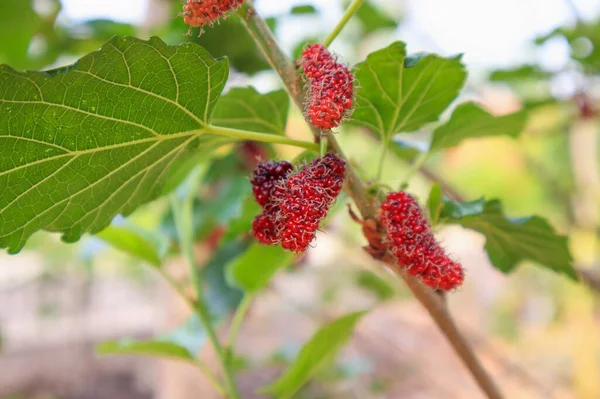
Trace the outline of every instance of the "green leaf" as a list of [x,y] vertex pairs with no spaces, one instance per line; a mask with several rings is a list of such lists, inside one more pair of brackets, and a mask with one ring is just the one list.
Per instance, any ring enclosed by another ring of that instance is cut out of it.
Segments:
[[550,73],[541,69],[536,65],[524,65],[510,69],[503,69],[492,71],[489,77],[490,81],[517,82],[530,79],[541,80],[549,79],[552,75]]
[[364,29],[365,33],[369,34],[378,30],[387,29],[393,29],[397,28],[398,24],[396,20],[376,6],[370,1],[365,1],[361,6],[356,13],[357,18],[361,23]]
[[464,139],[485,137],[507,135],[505,136],[516,137],[524,129],[527,119],[527,112],[521,111],[506,115],[497,117],[492,115],[473,102],[469,102],[460,105],[455,109],[450,119],[445,123],[434,130],[430,151],[432,152],[458,145]]
[[140,205],[160,196],[169,171],[212,141],[204,131],[228,76],[228,60],[215,60],[202,48],[191,43],[171,48],[157,38],[144,41],[133,38],[113,38],[99,51],[85,56],[72,66],[42,73],[32,72],[18,73],[6,66],[0,66],[0,188],[0,247],[7,247],[10,253],[17,253],[32,234],[39,230],[62,232],[64,242],[75,242],[86,232],[96,233],[106,228],[116,214],[128,215]]
[[260,94],[252,87],[245,88],[234,88],[220,98],[213,114],[212,120],[213,124],[220,126],[273,134],[284,135],[289,105],[289,97],[285,90],[281,90],[265,94]]
[[174,343],[159,341],[140,341],[136,342],[128,341],[111,341],[100,343],[96,348],[96,353],[100,355],[136,355],[166,358],[171,358],[186,361],[194,361],[193,355],[185,348]]
[[266,246],[255,243],[243,254],[228,265],[228,272],[229,280],[234,284],[249,293],[259,292],[266,285],[278,270],[290,264],[293,258],[293,254],[286,252],[279,246]]
[[388,300],[394,297],[397,291],[395,287],[388,281],[380,277],[374,273],[368,270],[360,270],[356,276],[356,282],[358,286],[373,293],[379,300],[384,301]]
[[465,81],[466,72],[459,56],[445,58],[435,54],[420,54],[410,57],[406,57],[406,45],[402,42],[395,42],[388,47],[371,53],[364,62],[357,65],[356,77],[360,84],[356,97],[356,109],[351,117],[353,123],[367,127],[387,143],[395,133],[416,131],[426,123],[437,121],[440,115],[457,96]]
[[411,162],[415,160],[423,154],[428,152],[429,144],[424,142],[410,141],[402,137],[393,137],[389,149],[399,158]]
[[312,5],[308,4],[304,5],[293,6],[290,12],[292,15],[301,15],[312,14],[316,14],[317,12],[316,8]]
[[30,43],[43,21],[34,10],[33,5],[33,0],[4,0],[0,2],[0,44],[0,63],[9,63],[20,69],[28,65],[27,60],[28,51]]
[[207,336],[204,328],[197,315],[194,314],[186,321],[174,330],[164,336],[157,338],[162,342],[166,342],[174,344],[186,350],[190,355],[193,358],[200,352],[206,341]]
[[165,238],[134,225],[129,224],[118,226],[109,226],[96,236],[114,247],[125,252],[130,255],[145,261],[154,266],[160,267],[167,252],[169,243]]
[[[201,36],[193,35],[188,39],[206,48],[214,57],[227,57],[232,67],[237,71],[251,75],[270,68],[267,62],[252,38],[248,33],[236,15],[233,15],[226,19],[221,19],[218,24],[212,27],[207,27]],[[180,20],[174,19],[174,29],[177,35],[173,37],[173,43],[179,43],[182,39],[182,34],[188,27]],[[275,30],[277,23],[276,18],[265,18],[271,30]],[[181,12],[181,4],[177,5],[178,1],[173,2],[180,10],[175,12]]]
[[496,200],[485,201],[482,199],[470,202],[460,203],[445,199],[445,203],[441,216],[446,222],[457,223],[465,227],[482,233],[486,238],[485,249],[493,265],[504,273],[510,273],[522,260],[530,260],[544,267],[566,275],[573,279],[577,279],[568,245],[568,240],[566,236],[558,235],[546,220],[538,216],[534,216],[519,218],[509,218],[505,216],[500,202]]
[[322,367],[331,362],[350,339],[358,322],[365,312],[357,312],[342,317],[322,327],[303,347],[294,363],[290,365],[286,372],[274,383],[263,389],[263,392],[270,394],[280,399],[285,399],[290,398]]
[[243,296],[243,292],[228,281],[229,264],[241,255],[242,257],[249,245],[248,241],[237,240],[225,244],[220,247],[217,252],[209,262],[202,270],[202,278],[206,284],[203,294],[206,302],[209,306],[209,311],[214,318],[221,319],[229,315],[231,311],[237,308]]
[[428,207],[430,220],[432,225],[436,225],[438,223],[442,209],[443,209],[444,203],[442,188],[438,183],[434,183],[431,189],[429,196],[427,205]]

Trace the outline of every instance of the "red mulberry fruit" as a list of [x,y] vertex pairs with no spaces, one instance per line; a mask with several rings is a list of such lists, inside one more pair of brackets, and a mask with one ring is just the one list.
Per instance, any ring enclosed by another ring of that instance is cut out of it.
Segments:
[[283,181],[292,170],[293,166],[288,161],[268,161],[260,163],[255,167],[251,182],[254,196],[258,204],[263,208],[263,212],[254,218],[252,225],[252,231],[255,238],[261,243],[267,245],[272,245],[280,242],[278,232],[280,229],[276,223],[279,207],[273,197],[279,193],[283,185],[277,183]]
[[341,191],[345,172],[345,161],[333,154],[328,154],[322,157],[314,159],[311,163],[298,172],[292,175],[285,181],[281,195],[276,196],[277,203],[280,208],[277,217],[277,222],[280,226],[278,233],[283,248],[289,251],[300,253],[305,252],[308,247],[313,240],[320,223],[326,216],[330,207]]
[[217,21],[221,18],[225,18],[227,13],[236,9],[243,3],[243,0],[187,0],[187,2],[183,7],[183,11],[182,15],[185,23],[190,26],[189,34],[192,28],[198,27],[202,28],[206,25],[212,26]]
[[276,225],[273,212],[266,211],[256,216],[252,223],[252,231],[255,238],[262,244],[267,245],[272,245],[280,243],[277,233]]
[[254,195],[256,200],[261,207],[265,207],[271,198],[274,189],[277,182],[286,178],[288,174],[292,171],[293,165],[286,161],[281,161],[277,162],[273,161],[261,162],[255,167],[251,181]]
[[346,65],[339,63],[323,44],[314,44],[307,47],[302,54],[302,64],[308,83],[307,117],[311,124],[323,130],[329,130],[340,125],[342,119],[348,115],[353,103],[354,91],[354,77]]
[[462,266],[448,257],[443,249],[435,239],[428,222],[416,200],[410,195],[404,192],[390,193],[381,207],[380,222],[387,230],[387,237],[390,250],[397,259],[400,266],[406,269],[409,274],[420,279],[425,284],[435,289],[450,291],[463,283],[464,277]]

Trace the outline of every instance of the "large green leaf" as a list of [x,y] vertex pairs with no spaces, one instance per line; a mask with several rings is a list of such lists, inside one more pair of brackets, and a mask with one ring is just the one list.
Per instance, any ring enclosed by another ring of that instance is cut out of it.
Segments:
[[268,387],[264,388],[264,392],[272,395],[279,399],[286,399],[291,397],[322,367],[333,360],[337,354],[346,344],[350,339],[358,322],[365,312],[357,312],[342,317],[324,326],[304,345],[297,358],[289,367],[285,373],[274,383]]
[[228,75],[228,60],[215,60],[202,47],[192,44],[170,47],[157,38],[144,41],[133,38],[113,38],[99,51],[85,56],[72,66],[43,73],[32,72],[18,73],[6,66],[0,66],[0,188],[0,247],[7,247],[12,254],[18,252],[29,236],[41,229],[63,233],[63,239],[68,242],[77,241],[84,232],[98,232],[105,228],[116,214],[129,214],[138,206],[159,196],[168,172],[200,148],[222,139],[205,134],[205,130]]
[[232,261],[228,267],[228,272],[230,280],[236,285],[248,292],[256,292],[261,290],[278,270],[290,264],[293,258],[293,254],[286,252],[279,246],[267,246],[258,244],[254,244],[244,253],[239,257]]
[[430,151],[436,151],[455,146],[465,139],[505,135],[512,137],[516,137],[524,128],[527,118],[527,112],[521,111],[506,115],[497,117],[492,115],[475,103],[469,102],[460,105],[454,110],[450,119],[445,123],[434,130]]
[[415,131],[427,123],[437,121],[440,115],[457,96],[466,79],[466,72],[459,56],[447,58],[434,54],[420,54],[410,57],[406,57],[406,45],[402,42],[394,42],[390,46],[370,54],[365,61],[357,65],[356,77],[360,84],[356,97],[356,109],[351,117],[353,123],[367,127],[387,142],[396,133]]
[[262,95],[250,86],[246,88],[234,88],[220,98],[213,114],[212,122],[216,125],[220,126],[254,131],[259,132],[284,135],[289,106],[289,97],[285,90],[281,90]]
[[530,260],[542,266],[576,279],[576,273],[572,265],[572,258],[569,250],[567,237],[558,235],[549,223],[544,219],[538,216],[534,216],[519,218],[509,218],[505,216],[500,202],[496,200],[484,201],[483,199],[462,203],[455,202],[445,198],[445,203],[441,213],[441,218],[450,223],[457,223],[465,227],[482,233],[486,238],[485,249],[493,265],[500,270],[506,273],[511,272],[522,260]]

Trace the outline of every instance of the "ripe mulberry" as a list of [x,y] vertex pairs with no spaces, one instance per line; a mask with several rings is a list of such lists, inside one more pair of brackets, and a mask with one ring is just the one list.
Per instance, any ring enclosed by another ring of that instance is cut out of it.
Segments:
[[286,161],[281,161],[277,162],[273,161],[261,162],[255,167],[251,181],[254,195],[256,200],[261,207],[264,207],[270,200],[274,189],[277,182],[286,178],[293,168],[292,164]]
[[386,228],[389,248],[392,253],[397,259],[400,266],[406,269],[409,274],[420,279],[425,284],[435,289],[450,291],[463,283],[464,277],[462,266],[458,263],[450,259],[435,238],[428,222],[415,198],[404,192],[396,192],[388,195],[381,207],[379,221]]
[[187,0],[183,7],[183,11],[182,15],[185,23],[191,27],[187,34],[190,34],[192,28],[198,27],[202,29],[206,25],[212,26],[217,21],[221,18],[225,18],[227,13],[236,9],[242,5],[243,0]]
[[255,167],[251,181],[254,196],[258,204],[263,208],[263,212],[254,218],[252,225],[252,231],[255,238],[261,243],[267,245],[271,245],[279,243],[278,230],[276,221],[279,210],[279,206],[275,203],[273,196],[277,193],[281,186],[278,182],[283,181],[292,170],[293,166],[287,161],[269,161],[260,163]]
[[343,118],[348,116],[353,103],[354,93],[354,77],[346,65],[338,62],[323,44],[314,44],[307,47],[302,54],[302,65],[309,84],[307,106],[306,110],[308,119],[311,124],[323,130],[330,130],[340,125]]
[[313,240],[320,223],[326,216],[330,207],[341,191],[345,172],[345,161],[333,154],[327,154],[322,157],[316,158],[307,166],[291,176],[283,183],[281,195],[277,195],[275,199],[279,209],[277,216],[277,223],[280,227],[278,233],[283,248],[289,251],[300,253],[305,252],[308,247]]

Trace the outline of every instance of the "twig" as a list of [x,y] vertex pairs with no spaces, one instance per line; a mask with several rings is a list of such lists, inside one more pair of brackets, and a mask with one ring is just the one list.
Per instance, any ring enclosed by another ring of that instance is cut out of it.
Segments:
[[[442,332],[447,338],[480,387],[490,399],[500,399],[502,396],[492,379],[483,368],[465,339],[455,325],[444,304],[436,294],[417,280],[407,275],[401,275],[417,298],[428,311]],[[304,95],[297,82],[295,69],[292,63],[277,44],[276,40],[263,19],[258,15],[251,0],[247,0],[238,12],[244,25],[274,70],[278,72],[288,92],[299,109],[303,109]],[[375,220],[375,211],[374,200],[369,199],[364,184],[350,164],[347,164],[347,191],[353,199],[364,219]],[[330,148],[343,157],[340,145],[334,137],[330,134],[329,141]],[[386,261],[392,270],[399,272],[397,265],[388,257]],[[316,140],[321,134],[319,130],[311,127]]]
[[364,0],[353,0],[351,4],[349,5],[341,19],[334,29],[326,38],[323,42],[324,46],[328,47],[343,29],[347,23],[360,7],[363,4]]

